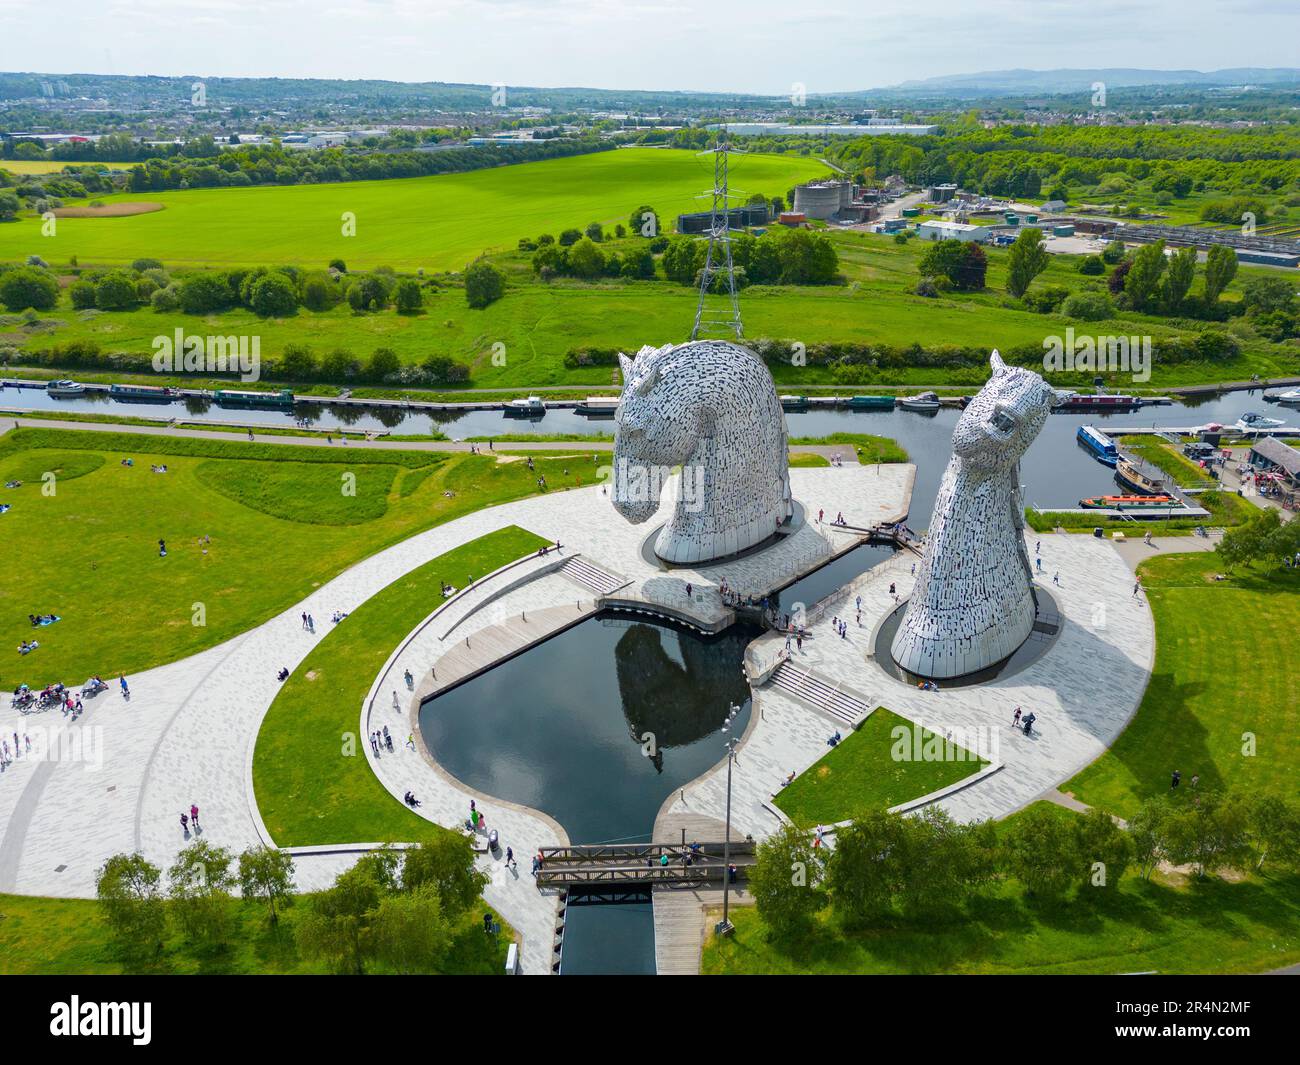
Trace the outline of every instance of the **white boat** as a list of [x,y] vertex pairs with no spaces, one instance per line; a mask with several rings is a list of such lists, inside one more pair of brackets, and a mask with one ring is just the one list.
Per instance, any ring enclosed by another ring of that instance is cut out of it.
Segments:
[[56,380],[48,383],[46,387],[47,394],[54,396],[78,396],[84,394],[86,386],[71,380]]
[[1272,428],[1283,425],[1284,421],[1280,419],[1270,418],[1256,412],[1245,412],[1235,424],[1235,428],[1244,431],[1258,430]]
[[1300,404],[1300,389],[1291,389],[1291,390],[1267,397],[1278,403],[1291,404]]
[[535,418],[543,415],[547,412],[543,401],[537,396],[530,396],[525,399],[513,399],[504,405],[505,414],[509,416]]
[[930,390],[911,397],[904,397],[900,399],[899,404],[903,409],[920,412],[934,412],[939,410],[941,404],[938,395]]

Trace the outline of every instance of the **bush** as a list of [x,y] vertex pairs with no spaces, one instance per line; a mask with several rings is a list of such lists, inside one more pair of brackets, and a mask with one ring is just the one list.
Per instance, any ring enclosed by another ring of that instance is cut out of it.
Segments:
[[1111,301],[1104,293],[1087,291],[1074,293],[1065,299],[1060,306],[1060,312],[1070,317],[1086,321],[1100,321],[1114,317],[1114,307]]
[[1031,293],[1027,293],[1022,297],[1025,305],[1036,312],[1046,314],[1055,311],[1070,294],[1069,290],[1059,286],[1049,286]]
[[101,278],[96,286],[96,307],[102,310],[110,311],[130,309],[137,304],[137,295],[135,285],[131,275],[123,271],[114,271]]
[[40,268],[23,266],[0,273],[0,301],[8,310],[15,312],[30,308],[40,311],[52,309],[57,304],[59,293],[58,282],[49,274]]
[[570,228],[562,231],[559,237],[559,244],[564,247],[568,247],[574,245],[582,238],[583,234],[577,229]]
[[603,241],[604,237],[603,228],[600,222],[590,222],[585,229],[585,236],[594,242],[598,243]]
[[465,290],[467,302],[471,308],[481,309],[501,298],[505,290],[505,276],[498,268],[483,260],[478,260],[465,271]]
[[153,310],[160,313],[168,313],[176,311],[180,306],[179,292],[176,286],[172,285],[157,290],[150,296],[150,303]]
[[394,300],[396,309],[399,313],[410,314],[418,312],[423,307],[423,294],[418,282],[410,278],[405,278],[398,282],[394,291]]
[[163,267],[163,263],[157,259],[149,258],[138,258],[131,263],[131,270],[137,273],[143,273],[149,270],[161,270]]
[[293,282],[283,273],[271,272],[255,281],[250,291],[249,303],[252,310],[261,317],[284,317],[292,315],[296,312],[298,304],[297,295]]
[[1098,276],[1105,273],[1105,262],[1101,255],[1091,255],[1084,258],[1079,264],[1078,269],[1081,274],[1089,276]]
[[93,284],[85,280],[78,280],[71,285],[68,291],[72,306],[76,309],[86,309],[96,307],[96,290]]
[[179,285],[179,298],[181,307],[186,314],[207,314],[225,309],[233,303],[233,294],[224,276],[216,273],[208,272],[195,272],[184,277]]
[[327,275],[316,274],[305,279],[302,285],[302,304],[311,311],[322,312],[331,308],[337,300],[338,292],[337,284]]
[[1126,251],[1123,241],[1113,240],[1108,242],[1101,253],[1101,257],[1104,263],[1111,265],[1118,263],[1125,257]]

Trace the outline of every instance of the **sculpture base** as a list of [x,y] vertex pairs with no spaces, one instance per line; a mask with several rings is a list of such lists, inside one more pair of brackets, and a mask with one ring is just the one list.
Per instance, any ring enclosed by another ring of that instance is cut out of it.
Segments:
[[806,514],[803,506],[796,499],[793,503],[793,514],[781,527],[758,542],[739,550],[696,560],[677,560],[665,557],[659,553],[658,546],[661,536],[668,527],[667,523],[656,526],[641,543],[641,556],[647,563],[662,569],[691,568],[739,560],[757,555],[778,544],[801,529],[806,522]]
[[912,686],[932,680],[942,689],[949,687],[968,687],[1008,677],[1027,667],[1048,651],[1059,636],[1064,620],[1053,597],[1041,587],[1035,587],[1037,612],[1029,635],[1012,654],[993,664],[974,672],[952,677],[929,677],[913,673],[899,665],[892,653],[892,644],[906,612],[908,601],[904,601],[881,621],[872,640],[873,659],[880,668],[890,676]]

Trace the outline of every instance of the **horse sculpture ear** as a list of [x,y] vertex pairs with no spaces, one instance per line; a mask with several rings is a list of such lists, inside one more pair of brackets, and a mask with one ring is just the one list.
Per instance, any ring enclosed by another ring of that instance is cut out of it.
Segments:
[[630,379],[635,361],[619,351],[618,356],[624,385]]
[[1006,369],[1005,363],[997,349],[994,349],[991,353],[990,360],[990,364],[995,375],[1002,372]]

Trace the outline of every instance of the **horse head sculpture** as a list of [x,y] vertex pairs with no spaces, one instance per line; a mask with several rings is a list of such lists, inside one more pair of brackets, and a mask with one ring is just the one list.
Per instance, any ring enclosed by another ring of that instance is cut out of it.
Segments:
[[938,491],[925,551],[905,615],[890,648],[897,663],[913,674],[934,678],[952,678],[979,671],[1009,657],[1031,633],[1036,611],[1032,569],[1024,541],[1018,461],[1039,433],[1052,407],[1069,394],[1057,392],[1033,371],[1005,364],[996,350],[991,354],[992,377],[966,407],[953,432],[953,453]]
[[641,350],[635,359],[619,354],[625,386],[616,413],[613,490],[614,509],[634,525],[648,521],[658,510],[667,473],[680,466],[679,487],[670,519],[656,539],[655,554],[669,563],[690,564],[731,556],[770,538],[793,511],[788,472],[786,423],[770,372],[757,356],[737,344],[711,340]]

